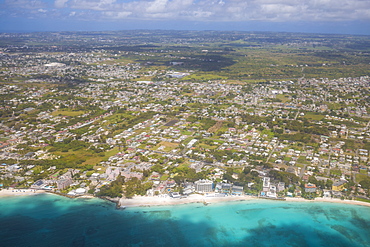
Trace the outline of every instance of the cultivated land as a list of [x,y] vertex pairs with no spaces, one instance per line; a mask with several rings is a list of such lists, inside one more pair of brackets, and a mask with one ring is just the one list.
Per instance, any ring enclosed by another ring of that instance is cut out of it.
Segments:
[[129,198],[147,195],[151,198],[186,201],[184,197],[206,198],[198,195],[213,195],[215,201],[252,195],[267,198],[288,198],[369,200],[370,181],[369,174],[370,126],[370,37],[362,36],[275,33],[208,32],[132,31],[128,32],[0,34],[0,187],[10,193],[20,194],[36,190],[52,191],[73,196],[91,195],[115,198]]

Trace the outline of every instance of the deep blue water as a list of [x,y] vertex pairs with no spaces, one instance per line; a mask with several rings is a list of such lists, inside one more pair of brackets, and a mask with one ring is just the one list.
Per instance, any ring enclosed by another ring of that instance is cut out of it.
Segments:
[[129,208],[125,210],[116,210],[114,204],[97,199],[70,199],[53,195],[38,195],[32,196],[0,198],[0,246],[127,246],[297,246],[301,247],[308,246],[370,246],[370,207],[328,203],[311,203],[283,202],[263,200],[214,204],[206,206],[202,204],[194,204],[160,207]]

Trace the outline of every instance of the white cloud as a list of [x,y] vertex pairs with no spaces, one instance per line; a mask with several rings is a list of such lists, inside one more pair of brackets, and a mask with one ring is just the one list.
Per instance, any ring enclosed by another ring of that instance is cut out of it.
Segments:
[[203,19],[208,17],[212,16],[213,13],[209,11],[194,11],[193,14],[194,17],[201,18]]
[[12,10],[12,13],[24,13],[30,8],[29,15],[36,14],[38,11],[30,11],[40,9],[47,10],[50,14],[53,7],[62,15],[69,13],[76,13],[70,17],[77,18],[90,18],[97,21],[99,18],[115,20],[131,18],[129,19],[164,20],[219,21],[248,21],[252,20],[285,22],[286,21],[338,21],[365,20],[370,21],[370,0],[52,0],[51,5],[48,0],[5,0],[3,5]]
[[113,11],[116,7],[116,3],[115,5],[116,0],[72,0],[70,8],[77,9],[91,10],[102,11],[109,10],[113,9]]
[[42,2],[44,1],[36,0],[30,0],[32,1],[24,0],[5,0],[5,6],[12,8],[31,9],[37,9],[46,7],[46,3]]
[[147,14],[148,13],[152,13],[165,12],[167,6],[168,0],[156,0],[154,1],[149,3],[149,5],[146,9]]
[[104,16],[109,19],[121,19],[129,17],[132,13],[131,12],[127,12],[121,11],[123,12],[105,11],[107,12],[103,12]]
[[55,0],[54,5],[56,8],[63,8],[65,7],[67,2],[69,1],[67,0]]

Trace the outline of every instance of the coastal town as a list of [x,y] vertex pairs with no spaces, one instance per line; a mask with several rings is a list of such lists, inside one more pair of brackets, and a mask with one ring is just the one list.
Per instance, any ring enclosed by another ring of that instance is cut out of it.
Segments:
[[304,1],[264,0],[0,0],[0,247],[268,247],[370,247],[370,0],[308,0]]
[[[154,56],[152,52],[119,52],[101,48],[90,51],[70,52],[31,52],[22,47],[0,49],[0,100],[0,188],[4,191],[45,191],[73,197],[84,196],[95,196],[116,200],[138,196],[178,199],[186,198],[192,195],[201,195],[209,197],[240,197],[245,195],[271,199],[299,198],[312,199],[319,197],[369,201],[370,191],[369,162],[370,140],[370,76],[334,78],[301,78],[289,80],[264,80],[251,83],[243,83],[239,80],[223,78],[193,78],[197,71],[192,69],[183,69],[180,65],[196,58],[171,55],[168,67],[150,65],[144,58]],[[302,71],[310,65],[304,64],[290,65]],[[133,62],[123,57],[140,57],[142,62]]]

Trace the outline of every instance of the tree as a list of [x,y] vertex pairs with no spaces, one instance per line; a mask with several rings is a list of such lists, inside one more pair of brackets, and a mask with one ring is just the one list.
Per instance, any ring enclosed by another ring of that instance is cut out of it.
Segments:
[[362,188],[366,189],[370,189],[370,178],[367,177],[367,178],[359,182],[359,184],[360,184]]
[[97,194],[97,196],[105,196],[113,198],[118,197],[122,197],[122,186],[124,182],[124,177],[123,177],[120,175],[119,175],[116,180],[111,183],[110,185],[106,185],[100,188],[100,190]]
[[328,178],[325,184],[325,185],[327,189],[331,189],[333,184],[333,181],[329,179]]

